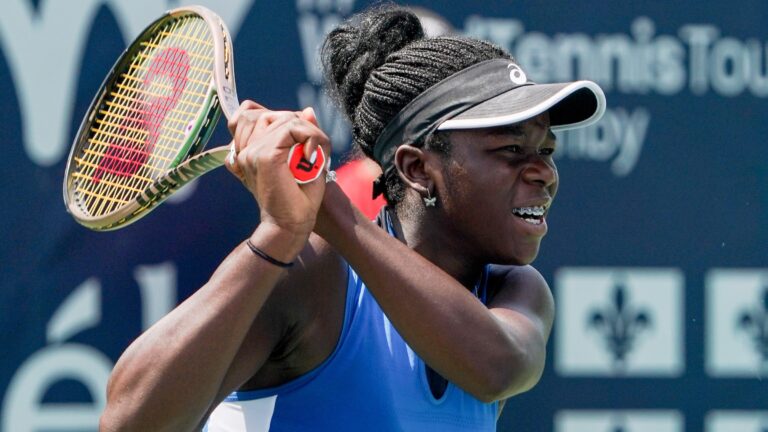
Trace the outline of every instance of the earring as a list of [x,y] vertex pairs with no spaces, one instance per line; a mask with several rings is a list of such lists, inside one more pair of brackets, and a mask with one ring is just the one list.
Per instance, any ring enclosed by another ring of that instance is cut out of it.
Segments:
[[429,189],[427,189],[427,192],[428,196],[423,198],[424,203],[426,208],[427,207],[435,207],[436,203],[436,197],[431,197],[431,194]]

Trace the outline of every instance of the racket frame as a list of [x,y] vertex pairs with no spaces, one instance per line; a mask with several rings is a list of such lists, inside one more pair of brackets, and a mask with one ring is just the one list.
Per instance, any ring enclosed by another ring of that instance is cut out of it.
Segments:
[[[106,231],[118,229],[136,221],[165,200],[174,192],[202,175],[224,164],[230,149],[228,145],[200,153],[214,131],[222,110],[227,118],[233,117],[239,105],[235,84],[232,41],[226,25],[215,13],[201,6],[188,6],[170,10],[146,27],[140,34],[124,51],[114,64],[87,110],[68,158],[63,187],[64,200],[68,211],[78,223],[93,230]],[[196,13],[208,24],[214,46],[213,78],[195,123],[187,134],[185,142],[167,172],[159,176],[135,198],[111,212],[98,216],[90,215],[76,196],[77,182],[81,180],[74,177],[74,157],[79,153],[90,137],[89,129],[119,76],[141,48],[141,42],[147,40],[169,20]]]

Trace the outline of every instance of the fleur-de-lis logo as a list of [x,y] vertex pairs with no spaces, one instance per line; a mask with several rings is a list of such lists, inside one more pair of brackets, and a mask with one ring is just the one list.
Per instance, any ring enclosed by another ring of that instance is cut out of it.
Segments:
[[651,326],[652,322],[649,312],[643,309],[637,309],[629,304],[627,291],[622,282],[617,282],[611,295],[611,303],[602,308],[593,310],[588,319],[588,326],[601,334],[607,349],[613,357],[614,370],[619,373],[623,372],[626,364],[627,355],[634,347],[639,333]]
[[626,423],[626,418],[622,414],[618,414],[613,416],[610,427],[609,432],[629,432],[625,425]]
[[[738,324],[739,328],[748,333],[756,350],[760,357],[760,369],[763,375],[768,374],[768,286],[764,287],[760,300],[755,306],[742,312],[738,319]],[[768,426],[765,427],[763,432],[768,432]]]

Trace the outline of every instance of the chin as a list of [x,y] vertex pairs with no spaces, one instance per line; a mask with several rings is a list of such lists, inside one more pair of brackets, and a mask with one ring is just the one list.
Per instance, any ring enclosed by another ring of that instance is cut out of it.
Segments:
[[538,255],[539,249],[538,243],[535,247],[525,248],[522,250],[519,249],[514,251],[510,254],[506,254],[506,259],[502,260],[504,264],[509,265],[522,266],[531,264],[535,260]]

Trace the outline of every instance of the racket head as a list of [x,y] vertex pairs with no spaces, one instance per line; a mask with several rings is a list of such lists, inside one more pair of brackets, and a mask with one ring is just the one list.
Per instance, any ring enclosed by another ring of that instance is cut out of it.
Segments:
[[[170,193],[157,194],[159,180],[191,156],[199,153],[210,136],[222,110],[229,116],[237,109],[231,39],[224,23],[212,12],[202,7],[194,6],[171,10],[148,26],[124,51],[106,78],[83,119],[69,155],[64,182],[64,199],[68,210],[79,223],[94,230],[116,229],[136,220],[160,203],[179,187],[170,188]],[[147,190],[152,199],[147,201]]]

